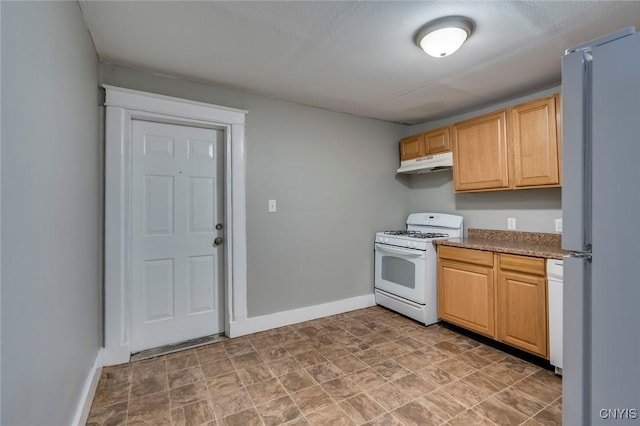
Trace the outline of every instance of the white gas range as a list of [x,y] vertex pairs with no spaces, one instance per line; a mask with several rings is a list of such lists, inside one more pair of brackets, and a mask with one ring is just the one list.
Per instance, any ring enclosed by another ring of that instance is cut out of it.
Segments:
[[433,240],[439,239],[463,237],[463,220],[461,216],[437,213],[413,213],[407,218],[407,230],[377,232],[375,239],[375,295],[376,303],[412,318],[427,325],[437,322],[437,258]]

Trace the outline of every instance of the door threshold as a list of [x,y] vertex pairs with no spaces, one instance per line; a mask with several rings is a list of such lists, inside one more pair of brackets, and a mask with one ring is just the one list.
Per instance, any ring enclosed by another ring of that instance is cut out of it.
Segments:
[[131,354],[130,358],[130,362],[142,360],[168,354],[184,350],[202,346],[227,340],[229,339],[223,332],[218,334],[210,335],[173,344],[166,345],[161,347],[149,349]]

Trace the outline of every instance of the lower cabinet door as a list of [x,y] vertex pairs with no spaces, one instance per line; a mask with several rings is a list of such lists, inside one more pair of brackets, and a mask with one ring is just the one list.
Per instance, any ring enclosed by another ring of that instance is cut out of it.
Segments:
[[494,313],[494,291],[493,286],[494,276],[492,267],[468,264],[440,259],[438,269],[438,314],[441,319],[491,337],[495,338]]
[[548,359],[547,317],[546,298],[546,280],[542,277],[501,270],[498,275],[497,293],[498,307],[498,340]]

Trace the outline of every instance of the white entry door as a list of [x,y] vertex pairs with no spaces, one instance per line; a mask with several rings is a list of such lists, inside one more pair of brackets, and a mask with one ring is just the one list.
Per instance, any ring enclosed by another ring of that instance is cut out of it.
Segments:
[[131,353],[222,332],[224,328],[223,244],[215,239],[224,236],[223,221],[223,154],[224,131],[134,120],[132,139],[132,216]]

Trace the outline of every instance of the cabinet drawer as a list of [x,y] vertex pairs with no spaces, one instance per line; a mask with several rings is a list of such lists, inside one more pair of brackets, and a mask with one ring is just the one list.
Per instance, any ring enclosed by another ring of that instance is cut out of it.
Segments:
[[499,259],[499,263],[500,269],[514,271],[529,274],[543,276],[545,275],[545,260],[542,258],[504,254],[500,254]]
[[489,266],[493,266],[493,252],[479,250],[445,246],[440,245],[438,248],[438,255],[440,258],[475,264]]

